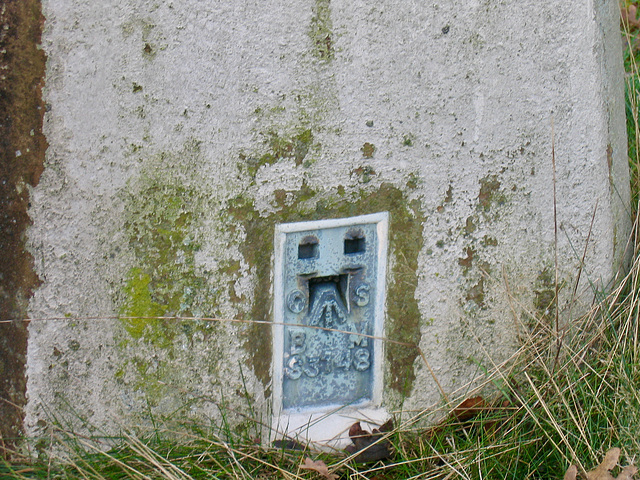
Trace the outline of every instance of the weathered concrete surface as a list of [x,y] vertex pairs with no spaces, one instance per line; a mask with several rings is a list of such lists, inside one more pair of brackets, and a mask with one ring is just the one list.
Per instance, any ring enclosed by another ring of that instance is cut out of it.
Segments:
[[[36,186],[42,171],[46,144],[42,131],[43,103],[41,99],[41,88],[44,80],[45,54],[38,49],[43,21],[40,11],[40,1],[26,0],[21,2],[0,1],[0,253],[0,320],[21,319],[27,317],[28,299],[39,283],[33,269],[33,260],[25,245],[25,233],[30,221],[27,211],[29,203],[29,193],[27,185]],[[15,445],[15,441],[23,432],[23,408],[26,403],[26,380],[27,324],[19,321],[12,323],[0,323],[0,456]]]
[[[277,223],[389,211],[391,220],[386,333],[391,340],[418,344],[448,394],[482,374],[482,367],[507,357],[517,343],[514,322],[526,325],[534,315],[550,321],[553,315],[554,251],[552,136],[555,132],[561,293],[560,308],[566,311],[597,201],[580,293],[609,281],[618,269],[629,232],[628,190],[621,62],[615,2],[466,0],[437,3],[353,0],[116,2],[43,1],[46,20],[43,45],[47,55],[45,132],[50,145],[42,180],[33,193],[29,242],[42,283],[28,305],[31,318],[64,318],[29,325],[27,431],[35,435],[44,433],[53,413],[85,426],[116,430],[121,423],[134,424],[149,416],[219,421],[221,405],[240,430],[250,424],[242,414],[267,415],[270,390],[271,330],[263,324],[110,317],[206,316],[243,321],[270,320],[273,226]],[[385,407],[410,411],[439,402],[442,396],[417,351],[395,344],[386,345]],[[504,278],[516,300],[510,309]]]

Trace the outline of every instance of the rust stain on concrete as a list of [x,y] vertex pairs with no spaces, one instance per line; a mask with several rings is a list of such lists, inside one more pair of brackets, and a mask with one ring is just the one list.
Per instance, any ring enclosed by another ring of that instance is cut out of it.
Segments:
[[[41,12],[41,0],[0,0],[0,159],[0,252],[0,320],[26,318],[28,299],[40,282],[33,268],[33,258],[25,248],[26,230],[30,223],[28,214],[29,196],[27,185],[36,186],[42,173],[47,142],[42,132],[44,106],[41,93],[44,80],[46,56],[39,47],[44,19]],[[6,455],[23,432],[23,407],[26,402],[26,379],[27,323],[22,321],[0,324],[0,455]]]

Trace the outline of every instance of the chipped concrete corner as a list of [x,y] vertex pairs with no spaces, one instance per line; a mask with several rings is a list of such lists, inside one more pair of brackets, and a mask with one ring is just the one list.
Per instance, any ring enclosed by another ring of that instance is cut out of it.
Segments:
[[[543,319],[567,308],[582,252],[590,235],[578,301],[589,299],[589,284],[605,289],[623,263],[630,227],[621,59],[614,2],[597,2],[589,14],[575,15],[577,1],[451,1],[446,5],[388,2],[297,0],[276,6],[273,2],[128,2],[43,1],[44,27],[42,46],[47,55],[44,132],[49,143],[42,178],[31,178],[28,241],[31,258],[25,254],[29,283],[10,295],[24,299],[24,309],[8,315],[33,318],[23,342],[27,376],[19,397],[25,406],[24,432],[38,437],[60,418],[89,433],[146,424],[151,417],[168,421],[222,422],[240,431],[267,421],[271,391],[272,260],[275,224],[389,211],[390,221],[385,335],[393,341],[418,345],[423,353],[390,342],[385,349],[385,406],[410,411],[439,403],[442,394],[433,376],[448,395],[482,375],[482,368],[507,357],[518,343],[514,322],[527,326],[531,314]],[[555,151],[561,287],[559,301],[555,301],[552,147]],[[508,293],[519,299],[511,310]]]

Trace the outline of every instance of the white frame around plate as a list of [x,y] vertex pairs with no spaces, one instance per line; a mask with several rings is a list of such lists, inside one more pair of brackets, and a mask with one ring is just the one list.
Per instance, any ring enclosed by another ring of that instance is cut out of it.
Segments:
[[273,354],[271,366],[272,390],[272,419],[271,440],[287,438],[304,443],[311,443],[318,447],[342,448],[349,443],[348,429],[356,421],[364,422],[365,425],[382,425],[390,416],[382,407],[384,345],[382,340],[373,340],[374,354],[372,400],[362,404],[347,406],[332,406],[286,411],[282,409],[282,389],[283,381],[282,354],[284,346],[284,326],[281,320],[284,316],[283,263],[286,234],[295,232],[375,223],[378,240],[376,277],[379,281],[374,314],[374,336],[380,338],[384,336],[384,323],[385,313],[389,212],[380,212],[355,217],[290,223],[276,225],[274,236],[274,320],[272,328]]

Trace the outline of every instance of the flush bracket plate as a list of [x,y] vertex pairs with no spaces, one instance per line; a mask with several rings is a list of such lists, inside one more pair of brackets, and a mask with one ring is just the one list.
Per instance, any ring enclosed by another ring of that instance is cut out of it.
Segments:
[[388,242],[388,212],[382,212],[363,216],[276,225],[275,233],[273,356],[272,363],[273,395],[273,432],[278,438],[286,437],[334,446],[348,438],[346,432],[355,419],[381,424],[388,415],[381,409],[383,370],[383,344],[386,265]]

